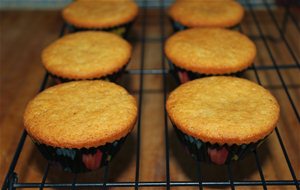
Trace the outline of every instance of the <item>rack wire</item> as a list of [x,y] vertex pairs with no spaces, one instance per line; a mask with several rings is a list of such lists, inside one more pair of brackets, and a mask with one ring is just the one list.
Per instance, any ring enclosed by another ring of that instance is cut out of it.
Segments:
[[[37,188],[41,189],[48,188],[68,188],[72,189],[81,188],[89,188],[96,187],[106,189],[110,187],[115,187],[119,188],[126,187],[130,187],[137,189],[144,187],[164,187],[169,190],[172,187],[199,187],[200,190],[206,187],[227,187],[234,189],[237,187],[245,187],[254,186],[266,189],[270,186],[287,186],[291,188],[299,190],[299,180],[292,165],[286,149],[285,144],[277,127],[275,129],[276,136],[285,159],[286,164],[291,176],[291,180],[266,180],[259,155],[257,151],[252,152],[255,159],[257,173],[258,171],[261,180],[249,180],[237,181],[233,179],[233,173],[231,163],[227,164],[227,170],[228,180],[224,181],[207,181],[203,180],[204,172],[199,162],[196,162],[197,174],[197,181],[171,181],[170,176],[170,161],[169,124],[166,111],[164,111],[164,128],[165,164],[165,181],[140,181],[140,165],[141,145],[142,115],[141,111],[143,106],[144,80],[144,75],[161,75],[163,82],[163,99],[165,104],[169,89],[168,76],[173,72],[171,66],[168,67],[163,51],[163,45],[166,38],[166,32],[164,19],[166,18],[165,10],[166,6],[170,2],[162,0],[159,1],[159,23],[161,38],[152,38],[146,37],[146,32],[147,11],[149,8],[147,0],[140,1],[143,8],[141,12],[142,23],[141,38],[137,39],[141,44],[140,69],[128,70],[125,73],[129,75],[140,75],[138,95],[139,94],[138,106],[139,110],[137,124],[136,162],[135,181],[113,182],[109,182],[109,165],[104,166],[103,178],[103,182],[99,182],[83,183],[77,182],[77,175],[74,174],[72,183],[47,183],[46,181],[49,171],[52,167],[50,163],[46,165],[43,176],[40,183],[22,182],[18,182],[18,175],[15,170],[20,155],[23,149],[24,143],[27,137],[25,129],[21,136],[14,156],[5,179],[2,189],[33,188]],[[280,81],[281,88],[283,88],[299,124],[300,121],[299,114],[294,100],[290,93],[290,89],[282,75],[282,71],[292,69],[296,71],[300,74],[300,64],[295,52],[287,39],[285,35],[286,29],[286,24],[289,20],[296,27],[299,33],[299,24],[295,16],[290,10],[290,5],[285,4],[284,18],[282,24],[277,20],[273,9],[274,3],[264,0],[262,2],[254,4],[248,0],[240,0],[241,4],[246,8],[254,21],[256,29],[258,30],[258,36],[247,33],[253,40],[261,40],[268,53],[273,65],[268,66],[254,65],[247,70],[253,72],[257,83],[262,85],[261,79],[259,73],[261,71],[275,71]],[[282,41],[287,48],[290,55],[293,59],[293,63],[285,64],[281,64],[277,62],[267,40],[272,40],[272,37],[265,34],[254,7],[258,5],[262,6],[267,12],[280,35],[278,40]],[[151,41],[156,41],[161,43],[161,69],[144,69],[145,61],[145,44]],[[40,91],[45,89],[50,76],[47,72],[40,87]],[[64,24],[60,32],[59,37],[63,36],[68,30],[68,25]],[[236,28],[241,32],[246,32],[241,25]],[[293,2],[293,6],[299,6],[299,4]],[[72,175],[67,172],[66,175]]]

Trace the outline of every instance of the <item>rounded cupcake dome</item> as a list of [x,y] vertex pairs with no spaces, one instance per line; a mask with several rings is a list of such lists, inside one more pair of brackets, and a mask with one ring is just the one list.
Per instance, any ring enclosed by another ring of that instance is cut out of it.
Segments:
[[176,33],[167,39],[165,46],[165,53],[168,59],[174,64],[180,68],[190,71],[202,74],[229,74],[244,70],[252,64],[256,55],[256,48],[254,43],[246,36],[236,31],[219,28],[192,28],[194,29],[189,29]]
[[257,84],[248,80],[234,77],[216,76],[212,77],[206,77],[201,79],[197,79],[186,83],[180,86],[173,91],[168,98],[166,104],[168,115],[175,126],[184,133],[202,141],[214,144],[225,145],[223,144],[231,145],[235,144],[238,145],[254,143],[263,139],[273,131],[279,118],[279,106],[276,99],[272,96],[270,92]]
[[231,27],[236,25],[240,23],[244,15],[244,10],[242,6],[238,3],[232,0],[178,0],[170,6],[169,11],[169,16],[175,21],[186,27]]
[[42,53],[42,62],[47,71],[53,75],[66,79],[70,79],[72,80],[100,78],[117,72],[127,64],[131,58],[132,48],[130,44],[127,41],[116,35],[108,32],[94,31],[89,31],[85,32],[79,32],[67,35],[57,40],[44,49]]
[[95,80],[93,81],[78,81],[65,83],[48,88],[36,96],[27,106],[24,115],[24,126],[29,135],[36,141],[52,147],[69,148],[74,148],[78,149],[85,148],[98,147],[107,143],[111,143],[124,137],[132,130],[135,124],[137,116],[137,108],[135,99],[123,88],[113,83],[105,81]]
[[138,7],[133,0],[91,0],[81,0],[73,2],[69,5],[63,10],[62,15],[66,22],[76,27],[81,28],[108,28],[126,24],[134,20],[138,13]]

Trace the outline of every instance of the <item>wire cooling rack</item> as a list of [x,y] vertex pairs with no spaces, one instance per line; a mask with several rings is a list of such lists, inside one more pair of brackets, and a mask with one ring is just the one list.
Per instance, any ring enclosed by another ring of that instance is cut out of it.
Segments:
[[[163,85],[163,98],[165,103],[169,88],[169,80],[168,76],[173,72],[172,67],[168,65],[163,52],[163,46],[166,36],[166,24],[164,21],[167,17],[165,13],[166,8],[170,1],[150,1],[144,0],[138,2],[142,5],[141,14],[141,31],[140,38],[134,39],[141,43],[140,61],[140,69],[131,70],[127,70],[125,74],[132,75],[139,75],[139,88],[138,92],[139,98],[138,102],[139,114],[137,122],[137,137],[136,148],[135,177],[134,181],[113,182],[109,181],[109,165],[104,166],[103,181],[99,182],[81,183],[77,181],[76,174],[65,173],[68,175],[73,175],[73,183],[50,183],[46,182],[49,171],[52,167],[50,163],[46,165],[44,173],[40,183],[26,182],[18,182],[18,174],[15,170],[27,136],[26,130],[23,132],[3,185],[1,189],[34,188],[66,188],[70,189],[83,188],[101,188],[105,189],[111,187],[121,188],[126,187],[130,187],[136,189],[143,187],[156,187],[169,189],[172,187],[198,187],[202,189],[206,187],[225,187],[233,189],[240,187],[242,188],[257,187],[266,189],[272,186],[282,187],[299,190],[299,181],[296,174],[299,170],[294,169],[291,163],[285,144],[277,127],[275,133],[281,149],[281,153],[284,158],[285,165],[288,169],[290,175],[289,179],[273,180],[266,180],[259,153],[255,150],[253,153],[256,165],[256,172],[260,175],[260,180],[234,180],[231,162],[227,166],[227,172],[228,180],[220,181],[208,181],[204,180],[205,172],[200,163],[196,162],[195,167],[197,170],[197,180],[189,181],[175,181],[170,179],[170,139],[168,131],[169,124],[166,111],[164,111],[164,139],[165,159],[160,161],[165,163],[165,180],[161,181],[141,181],[140,176],[141,146],[142,113],[141,115],[144,90],[144,75],[162,75]],[[268,56],[271,61],[272,65],[258,65],[255,63],[248,71],[254,74],[256,82],[262,85],[262,80],[259,74],[261,72],[274,71],[279,80],[280,86],[284,91],[298,123],[299,125],[300,119],[295,97],[292,96],[290,87],[285,80],[282,73],[285,70],[293,70],[300,75],[300,69],[299,58],[290,42],[286,36],[286,30],[287,22],[290,22],[296,29],[299,35],[300,27],[296,15],[292,13],[291,8],[297,6],[299,11],[299,3],[290,1],[282,1],[280,6],[283,6],[284,14],[282,21],[279,22],[274,11],[274,7],[279,5],[266,0],[260,1],[254,1],[242,0],[241,3],[245,8],[253,21],[257,32],[253,34],[246,32],[242,25],[236,27],[235,29],[243,32],[254,40],[259,40],[266,50]],[[161,54],[156,56],[161,56],[161,69],[145,69],[145,63],[146,43],[154,40],[161,44]],[[152,39],[146,37],[146,33],[147,12],[152,7],[148,4],[156,5],[154,7],[159,8],[159,20],[160,38]],[[291,63],[278,63],[272,50],[269,44],[271,40],[282,42],[287,49],[292,61]],[[257,13],[256,9],[262,9],[268,14],[271,19],[271,23],[276,29],[280,37],[274,38],[264,33],[264,26],[260,21],[260,17]],[[44,90],[50,77],[47,72],[40,87],[40,91]],[[71,29],[65,23],[60,32],[59,38]]]

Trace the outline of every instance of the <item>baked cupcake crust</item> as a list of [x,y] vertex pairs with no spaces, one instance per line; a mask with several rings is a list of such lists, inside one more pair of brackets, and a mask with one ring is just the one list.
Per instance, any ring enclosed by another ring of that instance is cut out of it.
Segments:
[[44,49],[42,53],[42,62],[45,67],[51,74],[68,79],[87,79],[100,78],[118,71],[129,62],[131,55],[132,47],[127,41],[116,35],[108,32],[101,32],[90,31],[86,32],[79,32],[67,35],[59,39]]
[[70,4],[63,10],[62,15],[65,20],[69,23],[77,27],[82,28],[108,28],[126,24],[134,20],[138,13],[138,7],[134,1],[130,0],[79,0],[81,1],[76,1]]
[[213,77],[208,77],[191,81],[180,86],[172,92],[168,98],[166,105],[168,114],[172,122],[183,132],[191,136],[212,144],[216,143],[220,145],[226,144],[230,145],[235,144],[239,145],[252,143],[262,139],[271,133],[274,129],[279,118],[280,109],[276,100],[270,92],[257,84],[248,80],[234,77],[215,76]]
[[237,72],[245,69],[252,64],[256,56],[256,48],[254,43],[246,36],[236,31],[219,28],[193,28],[176,33],[167,40],[165,46],[165,53],[169,60],[178,67],[191,71],[203,74],[228,74]]
[[243,18],[244,14],[244,10],[242,6],[238,3],[232,0],[192,0],[186,1],[180,0],[172,4],[169,9],[169,16],[175,21],[187,27],[231,27],[236,25],[240,23]]
[[123,88],[113,83],[105,81],[96,80],[94,81],[78,81],[60,84],[49,88],[39,94],[28,104],[24,114],[24,126],[29,135],[35,140],[41,143],[55,147],[66,148],[84,148],[97,147],[120,139],[128,134],[133,128],[135,124],[137,115],[137,108],[135,99]]

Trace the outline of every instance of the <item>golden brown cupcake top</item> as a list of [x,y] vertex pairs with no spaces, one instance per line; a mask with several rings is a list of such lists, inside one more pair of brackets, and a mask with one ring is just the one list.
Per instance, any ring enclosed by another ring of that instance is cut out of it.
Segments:
[[137,108],[135,99],[123,88],[113,83],[99,80],[93,81],[80,81],[64,83],[47,89],[39,94],[28,104],[24,114],[24,125],[26,130],[32,138],[42,143],[56,147],[67,148],[83,148],[96,147],[118,140],[126,135],[133,129],[137,115]]
[[191,81],[180,86],[171,93],[166,104],[169,116],[173,123],[182,131],[187,134],[206,142],[222,144],[247,144],[262,139],[272,132],[279,118],[279,106],[276,100],[269,91],[255,83],[244,79],[232,77],[216,76],[218,77],[208,77]]
[[137,16],[138,12],[138,6],[131,0],[82,0],[80,1],[76,1],[72,3],[65,8],[62,13],[63,18],[69,23],[77,27],[82,28],[107,28],[122,25],[131,22]]
[[46,69],[52,74],[63,78],[72,79],[85,79],[100,78],[118,71],[128,63],[131,56],[131,45],[126,41],[120,37],[114,34],[106,32],[94,32],[91,31],[87,32],[79,32],[67,35],[59,39],[45,48],[42,54],[42,61]]
[[231,27],[236,25],[241,22],[244,14],[244,10],[242,6],[236,2],[232,0],[188,0],[186,1],[180,0],[171,5],[169,10],[169,14],[172,19],[183,25],[187,27]]
[[222,74],[238,72],[247,68],[253,63],[256,55],[256,48],[253,42],[246,36],[236,31],[219,28],[192,28],[194,29],[189,29],[179,32],[167,39],[165,46],[165,51],[166,55],[171,62],[179,67],[187,70],[204,74]]

